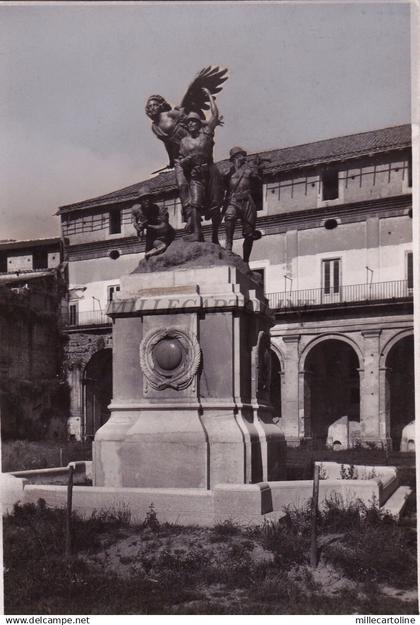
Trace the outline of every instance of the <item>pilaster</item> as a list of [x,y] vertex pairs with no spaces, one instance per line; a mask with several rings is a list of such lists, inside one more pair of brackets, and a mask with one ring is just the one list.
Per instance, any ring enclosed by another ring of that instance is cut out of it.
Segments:
[[380,374],[379,370],[380,342],[381,329],[370,329],[362,332],[363,340],[364,370],[359,370],[360,376],[360,410],[361,436],[363,442],[379,442],[384,441],[383,432],[383,428],[380,422],[380,403],[379,380]]
[[281,399],[282,403],[282,419],[286,441],[292,444],[298,444],[303,433],[299,424],[300,418],[304,419],[304,407],[299,405],[299,347],[300,335],[296,334],[283,336],[285,363],[285,369],[283,379],[282,395]]

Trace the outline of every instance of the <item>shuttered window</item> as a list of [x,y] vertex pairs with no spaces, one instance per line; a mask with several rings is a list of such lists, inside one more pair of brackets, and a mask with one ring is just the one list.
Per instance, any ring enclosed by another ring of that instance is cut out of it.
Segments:
[[121,233],[121,210],[115,209],[109,212],[109,230],[110,234],[117,234]]
[[407,287],[410,289],[414,288],[413,287],[413,254],[412,252],[408,252],[406,256],[406,265]]
[[323,280],[323,288],[324,294],[339,293],[340,285],[340,259],[329,259],[327,260],[323,260],[322,264]]
[[108,302],[109,302],[113,301],[115,293],[120,291],[120,286],[118,285],[113,285],[108,287]]
[[74,326],[78,324],[78,304],[70,304],[69,307],[69,324],[70,326]]
[[338,170],[333,167],[328,167],[323,171],[321,175],[322,187],[322,201],[337,199],[339,196],[339,187]]

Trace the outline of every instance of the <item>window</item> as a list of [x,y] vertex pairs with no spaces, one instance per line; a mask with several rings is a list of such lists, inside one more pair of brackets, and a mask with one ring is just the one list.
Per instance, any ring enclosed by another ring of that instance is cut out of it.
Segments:
[[328,167],[321,173],[322,189],[322,200],[331,200],[339,198],[338,169],[334,167]]
[[4,253],[0,253],[0,273],[6,273],[7,271],[7,257],[6,253],[2,252]]
[[108,302],[109,302],[113,301],[115,293],[120,291],[120,286],[118,285],[113,285],[108,287]]
[[69,307],[69,324],[70,326],[74,326],[78,324],[78,305],[77,303],[75,304],[70,304]]
[[33,256],[33,269],[43,269],[48,267],[48,255],[47,250],[41,250],[43,249],[34,251]]
[[121,233],[121,210],[119,209],[115,209],[109,212],[109,230],[110,234],[117,234]]
[[412,158],[410,155],[408,162],[408,187],[412,188]]
[[322,283],[323,293],[328,295],[331,294],[339,293],[340,287],[340,272],[341,259],[329,259],[322,261]]
[[409,289],[413,289],[413,253],[411,252],[407,252],[406,257],[406,270],[407,288]]
[[265,269],[263,268],[259,268],[257,269],[252,269],[252,272],[258,274],[261,278],[261,284],[263,288],[264,293],[265,291]]

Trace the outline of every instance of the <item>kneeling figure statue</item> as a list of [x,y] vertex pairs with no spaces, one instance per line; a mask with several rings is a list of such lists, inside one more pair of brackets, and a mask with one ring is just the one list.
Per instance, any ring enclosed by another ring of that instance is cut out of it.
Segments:
[[175,230],[169,223],[168,210],[164,207],[160,207],[152,201],[152,196],[148,187],[143,187],[138,196],[139,203],[134,204],[132,208],[132,223],[137,232],[138,237],[142,240],[145,232],[146,234],[145,257],[146,259],[164,252],[175,237]]

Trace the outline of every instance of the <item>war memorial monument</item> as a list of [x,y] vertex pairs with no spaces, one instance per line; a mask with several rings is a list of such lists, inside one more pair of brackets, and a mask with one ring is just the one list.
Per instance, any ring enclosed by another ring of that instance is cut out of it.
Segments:
[[[215,130],[224,123],[215,99],[227,77],[227,69],[209,66],[201,71],[189,86],[179,106],[172,108],[160,94],[147,99],[146,113],[152,122],[152,131],[165,146],[170,161],[167,167],[174,170],[185,228],[183,235],[177,237],[165,208],[159,205],[146,183],[131,207],[132,225],[139,238],[145,237],[145,254],[132,273],[121,277],[120,290],[110,303],[107,312],[113,322],[113,392],[109,418],[95,433],[92,462],[73,463],[76,480],[73,495],[74,510],[84,516],[101,509],[128,508],[134,521],[143,520],[152,504],[161,520],[183,524],[211,525],[218,522],[257,523],[282,516],[287,505],[301,506],[312,497],[312,480],[285,480],[286,448],[282,431],[277,424],[270,398],[271,374],[270,331],[274,321],[259,276],[248,265],[254,242],[263,236],[256,228],[257,206],[262,200],[261,162],[255,157],[249,157],[243,147],[235,146],[230,149],[230,170],[221,172],[213,160]],[[382,507],[395,492],[398,500],[394,506],[398,514],[408,493],[399,484],[395,467],[357,468],[358,479],[342,479],[338,463],[324,463],[319,492],[321,502],[338,493],[347,503],[358,499],[367,504],[375,498]],[[38,471],[35,475],[2,474],[2,501],[6,512],[17,502],[35,502],[41,497],[50,506],[66,506],[66,486],[50,483],[54,472],[64,473],[67,468]],[[242,226],[243,258],[232,252],[233,234],[238,221]],[[202,219],[211,221],[211,241],[204,241]],[[219,229],[224,228],[224,246],[219,245]],[[92,486],[86,486],[86,478],[92,479]]]

